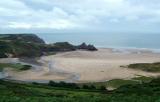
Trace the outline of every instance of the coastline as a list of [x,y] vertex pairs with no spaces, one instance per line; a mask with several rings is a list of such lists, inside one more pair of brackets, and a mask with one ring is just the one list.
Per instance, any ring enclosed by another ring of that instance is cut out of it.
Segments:
[[97,49],[107,49],[118,50],[122,52],[125,51],[129,50],[127,51],[146,51],[154,53],[160,53],[160,48],[145,48],[131,47],[110,47],[100,46],[96,46]]
[[[136,63],[149,63],[156,62],[160,61],[160,53],[155,53],[151,51],[145,50],[129,49],[121,50],[113,48],[101,48],[97,50],[99,51],[84,51],[80,50],[74,51],[57,53],[56,55],[44,56],[37,60],[37,62],[42,63],[39,65],[35,63],[31,63],[27,62],[26,64],[30,64],[34,68],[28,71],[20,72],[14,72],[9,70],[8,73],[10,75],[9,79],[24,81],[45,83],[49,81],[49,80],[58,81],[62,81],[79,83],[90,82],[103,82],[114,79],[130,79],[137,76],[138,75],[156,77],[160,75],[160,73],[150,73],[142,71],[125,68],[121,68],[120,66],[125,65]],[[14,60],[9,59],[8,61],[14,62]],[[3,62],[1,58],[0,62]]]

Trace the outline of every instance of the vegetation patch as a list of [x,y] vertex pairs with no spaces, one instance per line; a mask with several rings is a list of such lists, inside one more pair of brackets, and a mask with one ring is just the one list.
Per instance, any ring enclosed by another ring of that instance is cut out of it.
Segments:
[[137,77],[133,78],[132,79],[132,80],[136,80],[142,82],[143,83],[147,83],[151,82],[154,78],[155,77],[150,77],[138,75]]
[[[159,96],[160,92],[160,78],[157,78],[148,83],[136,84],[132,84],[124,85],[112,91],[100,91],[102,90],[97,91],[93,91],[93,89],[77,89],[62,87],[62,85],[64,85],[64,83],[59,83],[60,87],[58,87],[50,86],[50,84],[26,83],[19,83],[8,81],[0,80],[0,91],[1,89],[0,96],[0,102],[159,102],[160,98]],[[65,84],[66,85],[68,86],[70,84]],[[54,83],[53,83],[54,85],[56,84]]]
[[103,87],[107,89],[113,88],[114,89],[121,87],[120,86],[132,84],[139,84],[140,82],[141,81],[134,80],[130,79],[132,80],[117,79],[112,79],[114,80],[110,80],[105,82],[101,82],[87,83],[80,84],[80,86],[86,85],[91,86],[93,86],[97,88],[97,89],[101,89]]
[[4,68],[11,68],[17,71],[23,71],[31,69],[32,66],[30,65],[23,65],[19,63],[14,64],[8,63],[0,63],[0,71],[3,71]]
[[50,81],[48,84],[49,86],[56,87],[68,88],[75,89],[84,90],[88,90],[97,91],[102,90],[106,91],[106,87],[101,85],[100,87],[96,87],[94,84],[90,84],[90,86],[87,82],[87,84],[80,84],[72,83],[58,82]]
[[107,87],[110,87],[117,88],[121,86],[126,85],[139,84],[139,81],[131,80],[118,79],[114,79],[107,82]]
[[149,72],[160,72],[160,62],[155,62],[157,63],[139,63],[131,64],[127,66],[129,68],[136,69]]

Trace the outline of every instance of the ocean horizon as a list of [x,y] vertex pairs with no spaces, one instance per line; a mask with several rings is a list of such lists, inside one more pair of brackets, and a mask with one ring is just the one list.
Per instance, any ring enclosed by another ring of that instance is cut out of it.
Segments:
[[68,42],[75,45],[78,45],[84,42],[88,44],[92,44],[98,48],[110,48],[127,49],[151,49],[156,51],[160,51],[160,35],[156,33],[152,34],[140,33],[105,33],[96,34],[98,33],[39,33],[38,36],[45,40],[46,43],[64,42]]

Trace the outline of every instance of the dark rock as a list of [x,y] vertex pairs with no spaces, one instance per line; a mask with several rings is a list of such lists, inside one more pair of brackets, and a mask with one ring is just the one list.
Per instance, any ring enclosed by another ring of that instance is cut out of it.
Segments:
[[97,51],[97,47],[96,49],[93,45],[88,45],[87,48],[88,50],[93,51]]
[[87,49],[88,47],[86,43],[82,43],[82,44],[78,46],[78,49]]
[[86,43],[82,43],[82,44],[76,47],[79,49],[80,49],[92,51],[97,51],[96,47],[94,47],[94,46],[89,44],[88,46]]

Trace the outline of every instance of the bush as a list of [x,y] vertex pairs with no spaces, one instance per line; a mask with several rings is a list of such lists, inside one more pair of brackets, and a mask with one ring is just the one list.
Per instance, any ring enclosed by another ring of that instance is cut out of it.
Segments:
[[85,89],[89,89],[89,86],[87,85],[83,85],[83,87],[81,88]]
[[93,84],[92,86],[91,84],[90,89],[96,89],[96,88]]
[[50,86],[57,87],[71,88],[74,89],[80,89],[80,88],[77,84],[73,83],[66,83],[62,81],[58,83],[57,83],[53,81],[49,81],[48,85]]
[[100,90],[106,90],[106,87],[104,86],[100,86]]
[[27,70],[31,69],[32,66],[30,65],[23,65],[23,67],[19,69],[22,70]]

